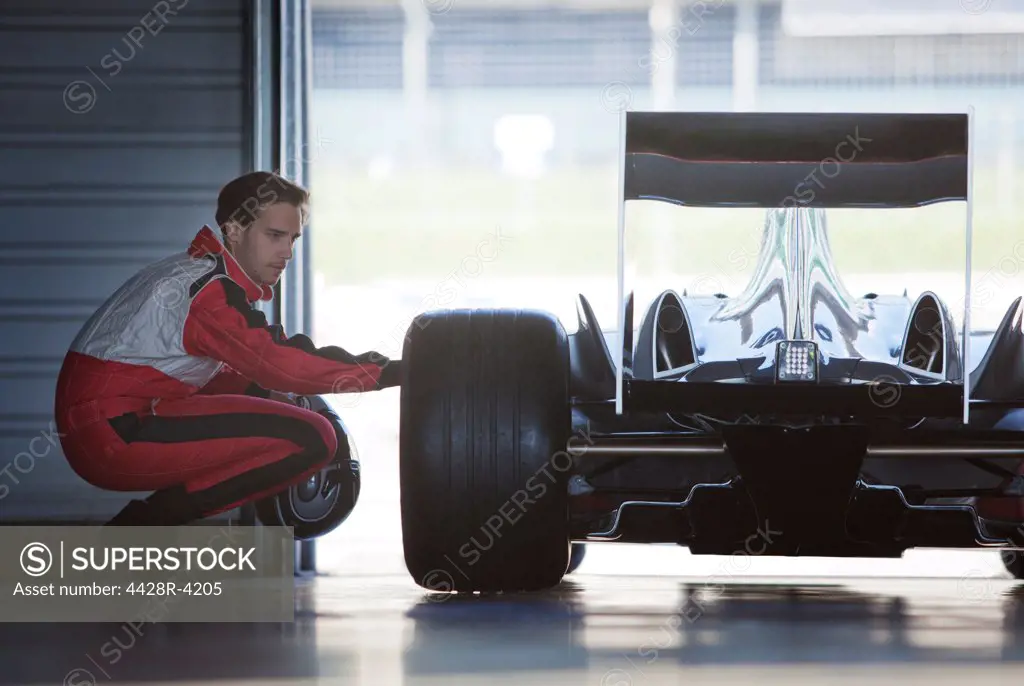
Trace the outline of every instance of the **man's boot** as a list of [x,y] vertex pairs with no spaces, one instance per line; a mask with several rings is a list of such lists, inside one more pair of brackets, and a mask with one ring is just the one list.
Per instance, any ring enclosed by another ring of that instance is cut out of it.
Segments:
[[124,508],[105,524],[105,526],[154,526],[159,525],[154,522],[155,516],[152,506],[148,502],[141,500],[131,500]]

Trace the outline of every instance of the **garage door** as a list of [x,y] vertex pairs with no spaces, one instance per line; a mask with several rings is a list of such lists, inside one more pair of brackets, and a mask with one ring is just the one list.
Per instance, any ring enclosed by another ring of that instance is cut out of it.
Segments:
[[106,517],[124,503],[128,494],[106,494],[86,485],[67,467],[54,434],[52,411],[56,375],[69,342],[86,318],[123,280],[148,263],[181,249],[204,222],[211,222],[217,191],[224,181],[253,167],[256,150],[249,83],[255,21],[248,0],[4,0],[0,5],[0,149],[0,210],[3,220],[0,279],[0,378],[0,518],[6,523],[44,518],[51,520]]

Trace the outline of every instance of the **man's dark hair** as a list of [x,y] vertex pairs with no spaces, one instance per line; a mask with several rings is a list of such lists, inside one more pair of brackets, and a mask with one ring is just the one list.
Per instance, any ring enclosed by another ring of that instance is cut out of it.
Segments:
[[278,203],[288,203],[301,209],[304,224],[308,215],[309,193],[306,189],[272,172],[257,171],[245,174],[227,183],[219,193],[215,220],[223,233],[225,224],[232,220],[247,229],[259,216],[265,207]]

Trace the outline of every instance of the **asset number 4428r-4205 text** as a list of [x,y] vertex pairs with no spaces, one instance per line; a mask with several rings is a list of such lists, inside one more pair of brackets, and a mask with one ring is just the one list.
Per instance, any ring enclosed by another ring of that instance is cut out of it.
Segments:
[[132,582],[126,589],[127,594],[139,595],[174,596],[172,595],[218,596],[222,594],[221,582],[188,582],[180,585],[174,582]]

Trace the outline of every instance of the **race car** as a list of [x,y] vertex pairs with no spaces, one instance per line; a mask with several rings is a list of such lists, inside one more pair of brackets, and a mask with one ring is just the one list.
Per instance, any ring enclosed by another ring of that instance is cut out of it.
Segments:
[[[589,542],[667,543],[687,547],[693,554],[894,558],[913,548],[980,548],[1002,551],[1008,572],[1022,579],[1024,540],[1024,345],[1021,297],[1012,302],[994,333],[971,331],[972,114],[626,112],[621,113],[617,324],[611,331],[602,328],[587,297],[578,295],[575,332],[549,312],[511,308],[443,310],[423,313],[410,324],[404,341],[400,407],[400,479],[404,556],[411,578],[427,590],[464,593],[527,592],[551,588],[578,565]],[[698,208],[752,208],[763,211],[760,248],[750,279],[734,293],[691,293],[685,284],[666,284],[634,320],[634,286],[626,281],[626,205],[640,201]],[[965,298],[948,303],[934,288],[916,293],[851,293],[834,261],[827,222],[832,212],[854,208],[865,211],[920,208],[937,203],[963,203],[966,217]]]

